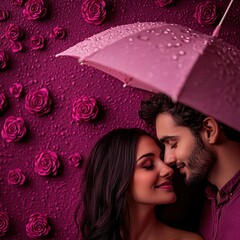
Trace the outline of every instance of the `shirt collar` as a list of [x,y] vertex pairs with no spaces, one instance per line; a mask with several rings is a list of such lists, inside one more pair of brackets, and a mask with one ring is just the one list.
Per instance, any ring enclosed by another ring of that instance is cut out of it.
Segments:
[[[234,194],[234,190],[235,191],[237,187],[239,182],[240,182],[240,170],[222,187],[219,191],[220,196],[222,199],[226,197],[226,196],[230,196]],[[207,198],[211,199],[216,197],[218,190],[215,185],[209,184],[206,188],[206,194]]]

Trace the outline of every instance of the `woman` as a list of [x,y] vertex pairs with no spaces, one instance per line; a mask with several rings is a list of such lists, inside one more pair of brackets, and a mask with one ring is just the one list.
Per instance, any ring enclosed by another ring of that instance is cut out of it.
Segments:
[[173,202],[177,199],[172,186],[172,178],[173,170],[164,163],[161,159],[161,149],[159,143],[145,131],[138,129],[116,129],[103,136],[95,145],[88,159],[84,175],[83,202],[83,212],[81,226],[82,238],[85,240],[168,240],[201,240],[202,238],[197,234],[180,230],[166,225],[158,220],[155,215],[155,205],[168,204]]

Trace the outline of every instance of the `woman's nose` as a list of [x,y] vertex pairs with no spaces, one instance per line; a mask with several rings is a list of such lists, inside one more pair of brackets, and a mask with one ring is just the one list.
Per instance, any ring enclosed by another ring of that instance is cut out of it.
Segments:
[[160,167],[159,165],[159,173],[160,177],[164,178],[169,177],[171,177],[173,175],[174,171],[174,170],[163,162],[162,163]]

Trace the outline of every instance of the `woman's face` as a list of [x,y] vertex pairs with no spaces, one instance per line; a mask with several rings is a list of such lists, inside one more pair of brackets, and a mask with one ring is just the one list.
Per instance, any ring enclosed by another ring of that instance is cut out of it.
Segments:
[[168,166],[160,159],[161,149],[151,137],[147,136],[141,136],[137,144],[136,149],[136,161],[134,174],[130,186],[130,196],[132,201],[136,203],[153,205],[173,203],[176,199],[176,196],[173,190],[172,179],[173,169]]

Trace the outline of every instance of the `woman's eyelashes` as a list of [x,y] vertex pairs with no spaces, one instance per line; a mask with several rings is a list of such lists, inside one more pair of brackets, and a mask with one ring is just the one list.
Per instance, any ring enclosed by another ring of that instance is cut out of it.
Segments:
[[177,143],[176,142],[170,146],[172,147],[170,148],[176,148],[177,147]]
[[140,166],[143,168],[147,170],[151,170],[154,169],[154,165],[152,161],[146,161]]

